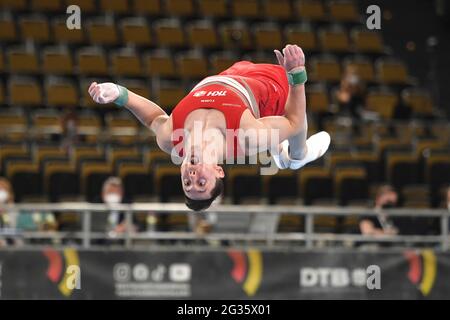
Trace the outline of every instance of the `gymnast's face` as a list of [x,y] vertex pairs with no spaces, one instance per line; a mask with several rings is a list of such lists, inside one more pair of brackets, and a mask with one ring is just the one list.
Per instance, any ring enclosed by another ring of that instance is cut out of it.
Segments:
[[211,192],[215,186],[217,178],[224,178],[224,172],[220,165],[201,162],[201,158],[197,156],[191,155],[184,159],[181,168],[181,175],[182,185],[185,195],[189,198],[195,200],[205,200],[211,198]]

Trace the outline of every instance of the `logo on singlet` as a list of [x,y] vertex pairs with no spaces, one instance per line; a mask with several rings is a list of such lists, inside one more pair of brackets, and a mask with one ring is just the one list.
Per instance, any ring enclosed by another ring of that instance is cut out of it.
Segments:
[[202,97],[206,95],[206,96],[217,97],[226,96],[227,92],[228,91],[224,90],[222,91],[198,91],[193,94],[194,97]]

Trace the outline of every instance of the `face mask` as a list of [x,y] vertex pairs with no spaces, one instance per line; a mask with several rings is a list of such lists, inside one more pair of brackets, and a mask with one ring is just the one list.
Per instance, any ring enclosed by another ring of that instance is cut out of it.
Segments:
[[395,208],[398,206],[394,203],[390,202],[388,203],[387,203],[383,205],[382,206],[383,209],[390,209]]
[[117,204],[121,202],[121,197],[120,195],[115,193],[112,193],[105,196],[105,203],[110,204]]
[[0,190],[0,203],[6,203],[6,202],[8,199],[9,198],[8,193],[6,190]]

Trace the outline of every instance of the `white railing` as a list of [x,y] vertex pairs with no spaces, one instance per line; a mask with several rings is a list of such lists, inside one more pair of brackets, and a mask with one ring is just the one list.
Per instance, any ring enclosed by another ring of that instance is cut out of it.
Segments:
[[304,241],[306,248],[313,248],[315,241],[347,241],[380,242],[423,244],[438,244],[441,250],[446,251],[449,247],[449,211],[445,209],[413,209],[409,208],[384,210],[388,216],[418,217],[439,218],[441,231],[439,235],[414,235],[370,236],[351,234],[317,233],[314,229],[314,218],[319,215],[338,216],[363,216],[378,215],[378,211],[362,207],[339,207],[264,205],[218,205],[208,211],[219,215],[236,213],[257,214],[289,214],[305,216],[305,232],[279,233],[220,233],[214,232],[201,236],[191,232],[132,232],[130,227],[132,223],[132,215],[139,212],[156,213],[166,213],[195,214],[182,203],[142,203],[113,205],[82,203],[78,202],[72,203],[38,203],[16,204],[0,208],[0,210],[19,212],[76,212],[82,214],[82,227],[80,232],[22,232],[18,230],[2,230],[0,235],[12,237],[21,237],[25,239],[77,239],[82,240],[82,248],[90,248],[92,239],[107,239],[105,232],[91,232],[91,213],[108,213],[112,211],[124,212],[127,229],[123,236],[114,239],[123,239],[126,247],[131,247],[134,240],[161,240],[165,239],[174,240],[215,240],[264,241],[268,243],[275,241]]

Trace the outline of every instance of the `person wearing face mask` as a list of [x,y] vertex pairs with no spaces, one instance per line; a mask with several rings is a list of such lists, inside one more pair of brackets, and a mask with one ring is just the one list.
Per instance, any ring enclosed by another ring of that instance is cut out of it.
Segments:
[[[15,229],[16,225],[17,217],[17,213],[15,212],[7,211],[4,207],[8,205],[13,204],[14,200],[14,196],[12,188],[10,182],[6,178],[0,177],[0,230],[4,230],[8,228]],[[9,244],[13,244],[14,243],[13,239],[8,238],[0,235],[0,247],[5,246]]]
[[357,119],[361,118],[361,111],[365,104],[366,91],[365,84],[362,80],[357,71],[355,67],[348,66],[346,69],[340,84],[339,88],[336,93],[335,96],[339,106],[339,110],[350,113],[352,117]]
[[[384,185],[379,188],[376,194],[375,205],[374,209],[379,213],[375,216],[368,216],[362,217],[359,224],[360,228],[361,235],[378,236],[384,236],[397,235],[399,232],[399,230],[395,224],[395,221],[387,215],[384,209],[389,209],[397,207],[398,201],[398,194],[392,186],[388,185]],[[388,245],[387,243],[382,245]]]

